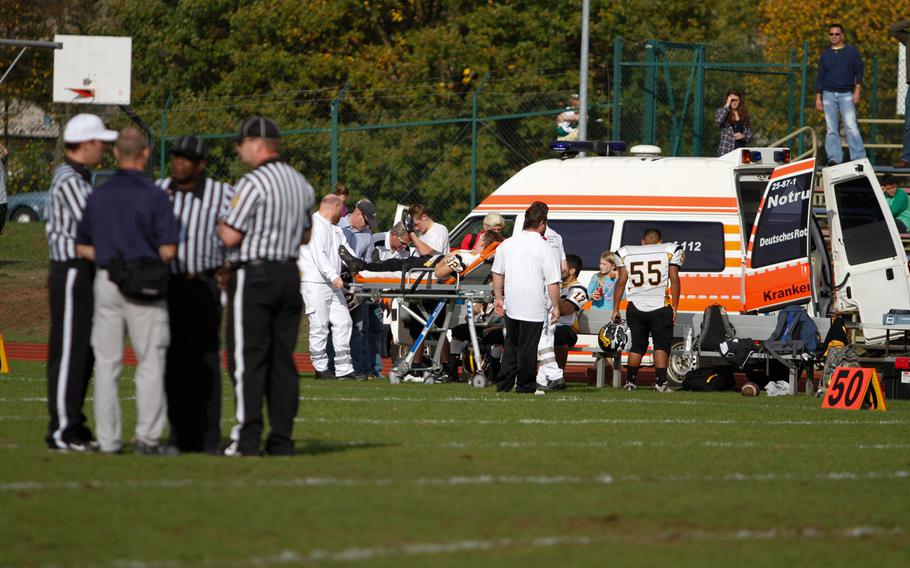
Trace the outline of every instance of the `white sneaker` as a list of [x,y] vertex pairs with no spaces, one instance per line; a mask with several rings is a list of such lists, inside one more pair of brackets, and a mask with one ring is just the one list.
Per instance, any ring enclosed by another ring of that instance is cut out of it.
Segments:
[[627,381],[623,386],[624,390],[631,391],[636,390],[637,387],[636,387],[635,383]]
[[665,393],[669,393],[673,392],[673,389],[666,383],[662,384],[655,384],[654,386],[654,390],[658,392]]

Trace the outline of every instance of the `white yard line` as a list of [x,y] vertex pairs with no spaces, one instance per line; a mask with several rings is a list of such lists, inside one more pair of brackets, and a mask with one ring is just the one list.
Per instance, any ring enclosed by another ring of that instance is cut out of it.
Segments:
[[[399,557],[410,558],[484,551],[540,549],[559,547],[584,547],[612,543],[635,543],[639,544],[717,541],[790,541],[875,538],[885,539],[898,537],[908,532],[902,527],[856,526],[831,529],[808,527],[789,529],[747,529],[716,531],[671,528],[649,532],[638,537],[618,532],[604,532],[594,535],[550,535],[531,538],[469,539],[452,541],[412,542],[371,547],[351,547],[337,550],[315,549],[304,551],[285,549],[268,556],[255,556],[240,560],[218,559],[192,563],[192,565],[245,566],[262,566],[288,564],[311,564],[329,562],[359,562],[378,559]],[[174,568],[190,564],[177,561],[148,561],[120,559],[110,562],[109,566],[135,568]]]
[[304,487],[377,487],[400,486],[410,487],[443,486],[531,485],[611,485],[619,483],[716,482],[770,482],[811,479],[823,481],[898,480],[910,479],[910,472],[903,470],[890,471],[824,472],[811,475],[787,472],[746,473],[734,472],[717,475],[614,475],[605,472],[594,476],[580,476],[567,474],[543,476],[500,475],[492,474],[430,478],[396,479],[392,478],[368,479],[325,477],[300,477],[296,478],[228,481],[206,479],[90,480],[59,482],[17,481],[0,483],[0,492],[99,489],[197,488]]

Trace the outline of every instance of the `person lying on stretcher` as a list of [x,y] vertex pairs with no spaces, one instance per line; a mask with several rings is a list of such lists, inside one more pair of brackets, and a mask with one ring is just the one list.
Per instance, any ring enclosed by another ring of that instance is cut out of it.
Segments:
[[347,247],[343,246],[339,247],[339,253],[342,261],[353,274],[365,271],[376,272],[391,272],[406,271],[414,268],[423,267],[427,268],[434,267],[434,276],[439,279],[448,277],[455,273],[462,273],[483,257],[490,247],[496,246],[504,240],[501,232],[487,231],[477,241],[471,249],[462,249],[453,251],[446,255],[429,255],[405,258],[393,258],[376,262],[367,262],[355,257]]

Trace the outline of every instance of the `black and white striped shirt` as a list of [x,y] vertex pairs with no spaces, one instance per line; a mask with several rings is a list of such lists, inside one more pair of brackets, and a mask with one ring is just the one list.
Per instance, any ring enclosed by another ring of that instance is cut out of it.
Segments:
[[176,257],[171,264],[171,271],[176,274],[194,274],[218,268],[222,264],[224,257],[223,245],[217,234],[217,224],[228,212],[234,189],[228,184],[205,177],[196,187],[185,191],[171,187],[173,182],[171,178],[156,180],[156,185],[168,191],[180,232]]
[[49,248],[49,256],[52,261],[67,261],[76,259],[75,238],[77,225],[82,218],[87,199],[93,190],[90,183],[91,175],[87,167],[71,162],[65,162],[55,170],[48,197],[46,232]]
[[312,210],[314,202],[314,191],[303,175],[286,163],[276,159],[264,163],[241,178],[235,186],[236,192],[225,220],[228,226],[245,234],[241,244],[229,252],[229,259],[234,262],[248,262],[254,260],[266,260],[273,261],[292,260],[297,258],[303,232],[310,227]]

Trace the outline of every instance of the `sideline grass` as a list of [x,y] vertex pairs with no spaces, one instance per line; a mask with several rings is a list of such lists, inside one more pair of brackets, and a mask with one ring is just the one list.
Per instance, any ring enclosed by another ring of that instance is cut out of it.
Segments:
[[[1,566],[234,566],[283,564],[452,565],[590,566],[603,564],[696,566],[735,562],[741,565],[905,565],[910,525],[910,403],[890,400],[888,413],[822,411],[814,397],[744,399],[737,394],[625,392],[574,388],[555,396],[498,395],[460,385],[389,385],[385,383],[324,383],[303,379],[297,427],[298,455],[291,458],[224,458],[192,455],[164,458],[62,454],[46,451],[41,440],[45,426],[43,364],[16,363],[12,375],[0,380],[0,529],[3,540]],[[134,422],[133,400],[123,400],[126,439]],[[234,404],[225,389],[225,433]],[[133,396],[131,380],[123,380],[121,396]]]

